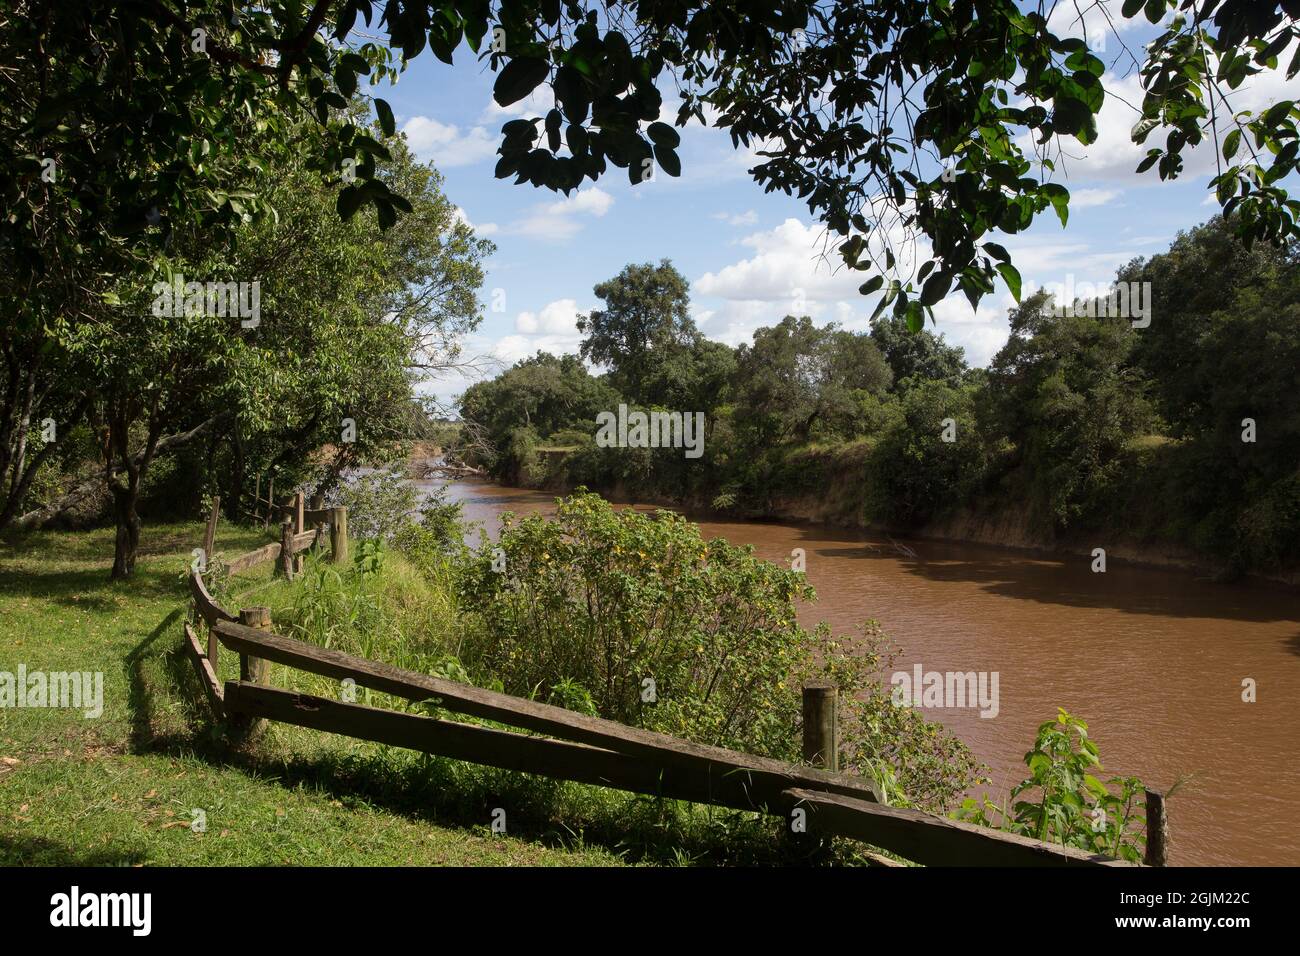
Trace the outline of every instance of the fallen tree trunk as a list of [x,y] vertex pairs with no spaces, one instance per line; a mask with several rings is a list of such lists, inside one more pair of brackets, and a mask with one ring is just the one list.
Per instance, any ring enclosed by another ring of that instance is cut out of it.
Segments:
[[[85,499],[96,491],[105,488],[105,476],[99,475],[80,484],[51,503],[17,517],[12,523],[12,527],[22,530],[33,530],[39,528]],[[185,445],[220,422],[229,417],[229,413],[223,413],[207,420],[188,431],[165,437],[159,440],[154,451],[155,457]],[[143,462],[146,453],[144,449],[132,458],[136,464]],[[119,465],[114,467],[114,473],[123,469]]]

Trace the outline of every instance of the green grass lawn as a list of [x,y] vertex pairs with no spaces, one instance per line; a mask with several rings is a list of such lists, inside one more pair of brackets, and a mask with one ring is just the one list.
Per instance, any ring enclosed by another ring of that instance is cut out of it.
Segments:
[[[455,800],[432,798],[418,787],[407,788],[404,773],[383,774],[385,765],[404,768],[429,758],[392,754],[388,748],[277,725],[255,747],[229,748],[212,718],[181,645],[188,600],[183,578],[203,526],[192,523],[147,527],[134,579],[109,583],[113,530],[30,533],[0,542],[0,671],[101,671],[104,683],[104,714],[91,720],[69,709],[0,709],[0,864],[143,865],[610,865],[622,862],[618,847],[586,845],[581,834],[527,810],[511,818],[512,836],[493,836],[489,829],[493,800],[477,791]],[[221,527],[217,549],[232,557],[270,540],[261,530]],[[273,602],[279,583],[252,577],[234,584],[234,605]],[[236,677],[237,661],[228,652],[221,661],[222,678]],[[194,832],[190,825],[196,808],[206,814],[206,832]],[[518,792],[514,775],[501,774],[500,793]],[[447,782],[458,770],[444,766],[439,780]]]

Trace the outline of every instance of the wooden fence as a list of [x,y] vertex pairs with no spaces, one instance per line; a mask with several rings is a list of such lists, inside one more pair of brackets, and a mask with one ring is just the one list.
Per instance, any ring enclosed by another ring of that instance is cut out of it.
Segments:
[[[484,765],[639,793],[777,815],[789,822],[801,814],[809,833],[855,838],[924,865],[1127,866],[1122,861],[914,810],[883,805],[871,779],[837,773],[836,689],[825,684],[804,688],[804,757],[818,766],[798,765],[701,744],[489,690],[405,670],[273,633],[267,608],[244,608],[236,615],[216,604],[199,570],[190,574],[195,624],[185,623],[186,648],[212,709],[238,736],[255,732],[263,720],[273,720]],[[274,561],[283,574],[294,575],[302,551],[323,542],[322,524],[329,522],[332,560],[347,560],[346,509],[304,510],[301,494],[284,507],[281,540],[229,561],[231,573]],[[404,699],[429,703],[449,712],[530,732],[524,733],[323,698],[270,686],[269,665],[273,663],[341,680]],[[240,680],[220,681],[216,667],[221,646],[240,655]],[[1158,794],[1149,793],[1148,816],[1159,822],[1154,840],[1163,855],[1165,818]],[[216,502],[204,541],[208,553],[215,541]],[[195,628],[206,627],[206,645]]]

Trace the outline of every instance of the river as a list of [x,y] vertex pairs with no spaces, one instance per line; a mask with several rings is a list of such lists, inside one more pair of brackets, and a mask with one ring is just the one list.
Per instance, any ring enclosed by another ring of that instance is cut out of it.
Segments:
[[[701,521],[703,535],[754,546],[757,556],[788,565],[794,548],[805,549],[807,578],[819,597],[799,613],[805,627],[827,620],[838,634],[850,635],[867,618],[876,618],[901,650],[895,665],[901,670],[998,672],[998,715],[983,719],[976,709],[926,711],[963,739],[992,770],[992,793],[1000,796],[1026,775],[1023,760],[1038,727],[1061,706],[1086,720],[1104,763],[1103,777],[1135,775],[1159,790],[1183,776],[1194,775],[1169,801],[1171,864],[1300,864],[1300,820],[1295,819],[1300,788],[1300,596],[1282,587],[1215,583],[1188,573],[1109,561],[1106,573],[1093,573],[1089,557],[1044,556],[962,543],[907,540],[916,558],[901,554],[886,538],[810,523]],[[449,482],[448,499],[463,503],[466,517],[496,533],[498,515],[553,512],[555,495],[476,482]],[[1242,702],[1244,680],[1256,681],[1256,703]]]

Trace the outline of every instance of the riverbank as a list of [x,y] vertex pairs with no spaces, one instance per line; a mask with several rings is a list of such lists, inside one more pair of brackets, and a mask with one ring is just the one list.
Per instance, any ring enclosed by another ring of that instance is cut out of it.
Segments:
[[[1274,573],[1234,573],[1224,563],[1211,561],[1190,549],[1169,542],[1136,537],[1125,532],[1093,533],[1064,536],[1042,531],[1031,518],[1029,508],[1023,504],[977,508],[963,507],[916,527],[900,528],[865,519],[861,477],[839,468],[833,474],[818,473],[827,482],[818,492],[773,495],[763,506],[715,507],[715,500],[701,495],[684,500],[657,494],[632,492],[624,485],[590,489],[619,504],[637,503],[675,509],[695,520],[719,521],[804,522],[886,536],[1004,548],[1031,556],[1081,559],[1090,565],[1095,558],[1094,549],[1103,548],[1107,561],[1118,560],[1134,566],[1178,570],[1200,579],[1254,583],[1300,588],[1300,568]],[[575,486],[554,469],[535,489],[559,495],[571,493]]]

